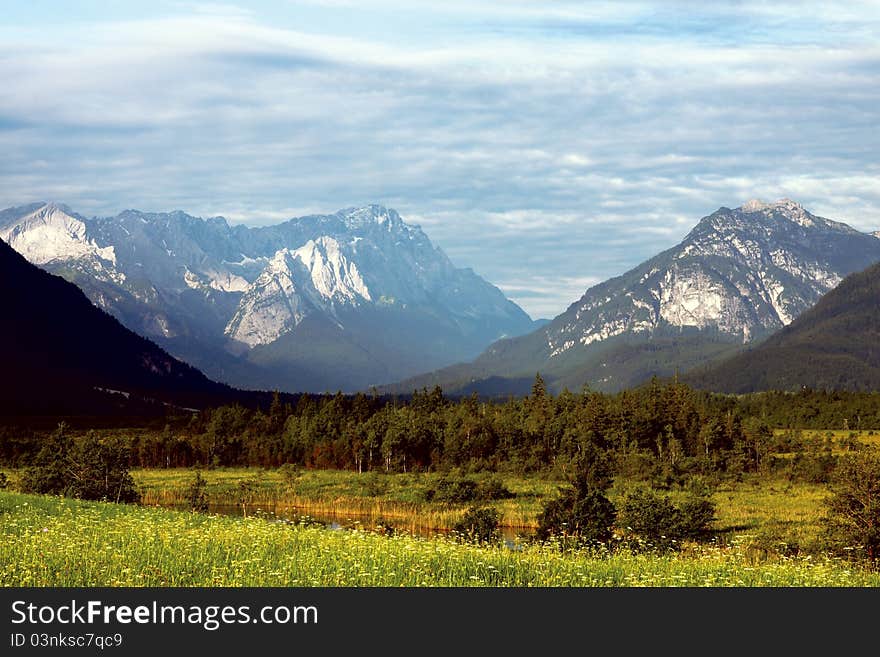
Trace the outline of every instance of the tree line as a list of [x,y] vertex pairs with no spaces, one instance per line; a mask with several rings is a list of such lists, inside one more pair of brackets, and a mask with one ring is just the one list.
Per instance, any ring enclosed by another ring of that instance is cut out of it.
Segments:
[[[807,391],[796,393],[768,393],[734,396],[701,392],[677,381],[654,380],[641,387],[611,394],[587,390],[550,395],[538,374],[528,397],[489,401],[474,397],[448,399],[439,387],[417,391],[405,399],[363,394],[301,395],[294,404],[276,394],[267,407],[249,408],[236,403],[209,409],[167,423],[162,430],[134,432],[126,439],[132,467],[248,466],[277,467],[289,462],[306,468],[390,472],[454,469],[567,475],[584,452],[595,449],[612,455],[617,474],[668,484],[689,473],[758,472],[786,466],[807,478],[820,477],[830,466],[830,444],[807,440],[801,429],[880,429],[880,394]],[[0,438],[0,463],[25,466],[44,444],[46,435],[8,430]],[[778,453],[795,453],[797,458],[780,460]]]

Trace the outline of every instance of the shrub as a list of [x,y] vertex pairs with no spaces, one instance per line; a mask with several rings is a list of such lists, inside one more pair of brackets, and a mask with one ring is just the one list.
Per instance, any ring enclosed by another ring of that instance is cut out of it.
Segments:
[[365,476],[361,484],[362,489],[367,496],[372,497],[378,497],[384,495],[388,489],[388,482],[378,472],[372,471]]
[[70,459],[71,483],[69,488],[74,497],[92,500],[104,500],[114,502],[137,502],[141,499],[133,479],[129,473],[130,449],[122,439],[115,437],[100,439],[91,431],[85,438],[75,443]]
[[540,540],[546,540],[552,536],[562,539],[563,547],[569,546],[607,544],[613,536],[613,527],[616,517],[616,508],[604,493],[613,481],[611,463],[607,454],[589,442],[574,464],[575,472],[569,486],[560,489],[561,496],[546,503],[538,517],[539,525],[535,536]]
[[0,490],[6,489],[8,486],[8,479],[6,474],[2,472],[0,472]]
[[796,557],[804,550],[797,537],[792,535],[789,528],[777,522],[771,522],[755,531],[749,539],[745,547],[747,556],[754,561],[761,561],[772,555],[780,555],[786,557]]
[[425,491],[425,499],[428,501],[433,501],[450,504],[458,504],[471,502],[476,500],[478,496],[478,486],[476,481],[465,478],[452,478],[445,476],[438,479],[435,487],[429,488]]
[[207,482],[198,470],[196,470],[185,491],[185,496],[191,511],[204,512],[208,510],[208,500],[206,492]]
[[290,463],[285,463],[278,468],[278,471],[282,478],[286,490],[291,491],[295,489],[296,484],[302,475],[302,469],[297,465]]
[[36,457],[32,466],[26,470],[22,478],[22,491],[43,494],[58,494],[90,500],[102,500],[116,502],[138,502],[140,497],[129,471],[130,453],[128,445],[122,440],[115,437],[99,439],[93,431],[79,441],[73,442],[65,436],[65,427],[62,423],[45,443]]
[[454,524],[453,531],[463,540],[476,543],[493,543],[498,541],[500,537],[499,530],[499,513],[496,509],[473,507],[468,509],[462,518]]
[[462,504],[477,501],[490,501],[513,498],[516,494],[505,487],[500,477],[492,477],[481,482],[464,477],[455,477],[444,475],[438,479],[435,486],[427,488],[424,492],[424,500],[433,501],[449,504]]
[[66,427],[65,423],[60,423],[55,431],[48,436],[33,460],[32,465],[23,472],[20,483],[20,490],[25,493],[70,495],[69,489],[70,484],[68,468],[69,452],[71,442],[66,433]]
[[865,559],[875,567],[880,559],[880,453],[873,451],[842,458],[835,474],[832,486],[832,494],[826,501],[828,513],[824,520],[826,537],[829,545],[838,551],[858,559]]
[[637,550],[667,550],[680,548],[683,540],[697,538],[706,531],[708,525],[714,518],[715,506],[706,496],[691,492],[680,505],[676,506],[669,496],[661,495],[650,489],[638,488],[627,494],[621,506],[619,524],[624,528],[631,548]]
[[612,537],[612,529],[616,515],[615,506],[600,489],[588,486],[572,486],[561,489],[561,496],[546,503],[538,517],[538,527],[535,537],[542,541],[554,537],[561,538],[566,543],[572,542],[576,545],[583,544],[604,544],[609,542]]
[[495,476],[488,479],[482,482],[478,483],[476,493],[477,499],[482,500],[491,501],[515,498],[515,494],[506,487],[500,477]]

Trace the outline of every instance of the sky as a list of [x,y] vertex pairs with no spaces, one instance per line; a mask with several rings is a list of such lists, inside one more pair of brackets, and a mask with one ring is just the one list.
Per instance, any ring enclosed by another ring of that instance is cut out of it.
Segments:
[[63,202],[84,215],[111,215],[128,208],[226,217],[232,223],[263,225],[302,215],[374,203],[396,209],[408,223],[418,224],[458,267],[471,267],[537,318],[557,316],[594,284],[617,275],[680,241],[700,219],[722,206],[734,208],[752,198],[797,200],[814,213],[872,231],[880,228],[880,1],[805,2],[575,2],[547,0],[315,0],[238,3],[0,0],[0,207],[45,200]]

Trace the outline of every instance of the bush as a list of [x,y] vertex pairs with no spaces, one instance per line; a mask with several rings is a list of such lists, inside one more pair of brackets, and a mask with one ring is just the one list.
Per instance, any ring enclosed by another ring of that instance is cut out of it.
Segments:
[[825,454],[809,453],[797,453],[791,461],[788,472],[789,480],[794,481],[802,481],[812,483],[827,483],[831,481],[834,470],[837,464],[837,457],[829,452]]
[[492,477],[482,482],[478,483],[476,493],[477,499],[487,501],[510,499],[514,498],[516,495],[506,487],[500,477]]
[[542,541],[554,537],[560,538],[566,543],[572,542],[576,545],[603,544],[608,543],[612,537],[612,529],[616,515],[615,506],[600,489],[587,486],[571,486],[561,490],[561,497],[547,502],[538,517],[538,527],[535,537]]
[[478,486],[476,481],[465,478],[452,478],[445,476],[441,476],[437,481],[436,486],[426,489],[425,494],[426,501],[433,501],[450,504],[458,504],[471,502],[476,500],[478,496]]
[[379,497],[385,494],[388,489],[388,481],[375,471],[370,471],[363,479],[361,483],[361,487],[366,496],[371,497]]
[[91,431],[85,438],[77,442],[71,452],[71,484],[69,488],[74,496],[82,499],[132,503],[141,500],[134,481],[129,472],[130,449],[124,441],[116,437],[100,439]]
[[466,511],[462,519],[455,523],[452,530],[463,540],[476,543],[494,543],[500,539],[499,528],[499,513],[496,509],[472,507]]
[[6,489],[8,486],[8,479],[6,474],[2,472],[0,472],[0,490]]
[[560,489],[560,498],[547,502],[538,517],[537,539],[546,540],[552,536],[562,539],[563,547],[570,546],[607,544],[613,536],[613,527],[616,517],[616,508],[604,493],[613,481],[611,463],[607,454],[589,442],[574,464],[575,469],[570,486]]
[[803,550],[798,538],[792,535],[789,528],[785,527],[782,523],[772,522],[760,528],[752,535],[745,546],[747,556],[754,561],[760,561],[772,556],[794,557],[799,555]]
[[128,445],[122,440],[115,437],[99,439],[93,431],[79,441],[73,442],[65,436],[65,427],[62,423],[48,439],[37,455],[32,466],[26,470],[22,478],[21,488],[23,492],[43,494],[59,494],[89,500],[101,500],[115,502],[138,502],[140,497],[129,471],[130,451]]
[[207,482],[198,470],[196,470],[185,491],[185,496],[189,506],[192,511],[201,512],[206,512],[208,509],[208,500],[206,492]]
[[20,488],[23,493],[70,495],[69,487],[70,485],[68,468],[69,453],[71,442],[66,433],[66,427],[65,423],[60,423],[57,428],[45,441],[33,460],[32,465],[23,472],[20,482]]
[[661,550],[679,549],[683,540],[697,538],[706,531],[708,525],[714,518],[715,506],[706,496],[691,492],[680,505],[676,506],[669,496],[663,496],[650,489],[640,488],[632,491],[625,497],[621,509],[619,523],[625,530],[630,548],[637,550]]
[[290,463],[285,463],[278,468],[278,471],[282,478],[286,490],[290,491],[294,490],[296,485],[302,474],[302,470],[298,465]]
[[829,546],[841,553],[856,559],[864,559],[876,566],[880,557],[880,453],[873,451],[842,458],[834,477],[831,496],[826,500],[828,513],[824,521],[826,538]]

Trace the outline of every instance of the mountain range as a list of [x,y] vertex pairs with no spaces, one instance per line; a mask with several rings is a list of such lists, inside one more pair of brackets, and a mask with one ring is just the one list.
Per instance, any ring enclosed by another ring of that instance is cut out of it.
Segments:
[[406,224],[396,211],[375,205],[346,209],[330,215],[312,215],[265,227],[230,226],[223,217],[201,219],[182,212],[152,213],[127,210],[113,217],[85,217],[60,204],[42,202],[0,211],[0,237],[29,261],[76,284],[92,302],[125,325],[216,380],[243,388],[290,391],[356,391],[475,357],[492,341],[525,333],[536,326],[524,311],[470,269],[456,268],[418,226]]
[[593,287],[550,323],[526,335],[497,341],[472,362],[458,364],[387,387],[387,392],[405,392],[426,386],[441,385],[444,390],[457,393],[526,394],[537,372],[541,372],[551,389],[578,389],[585,385],[597,390],[614,391],[641,383],[652,376],[666,377],[724,359],[765,339],[792,322],[851,273],[860,271],[880,260],[880,240],[877,235],[861,232],[843,223],[817,216],[790,199],[767,203],[755,199],[733,209],[723,207],[703,218],[678,245],[661,253],[629,271]]

